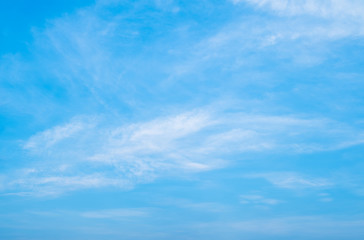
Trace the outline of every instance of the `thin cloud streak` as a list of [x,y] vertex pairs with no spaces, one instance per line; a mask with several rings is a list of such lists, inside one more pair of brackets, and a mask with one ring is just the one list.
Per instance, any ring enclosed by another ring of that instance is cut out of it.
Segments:
[[314,188],[329,188],[335,185],[327,179],[323,178],[319,178],[306,176],[292,172],[272,172],[270,173],[259,173],[247,174],[243,176],[246,178],[261,178],[266,180],[275,186],[279,188],[293,189],[293,190],[297,189]]
[[[305,119],[288,116],[263,116],[235,113],[227,114],[200,109],[175,115],[159,118],[144,122],[127,124],[123,126],[110,126],[92,122],[93,117],[84,121],[88,123],[87,127],[81,128],[80,122],[76,122],[77,129],[69,126],[75,126],[75,120],[39,133],[30,138],[26,146],[33,146],[29,150],[29,155],[41,160],[39,163],[35,162],[32,168],[22,169],[17,173],[6,176],[7,182],[5,189],[17,189],[21,192],[34,191],[36,195],[45,195],[48,191],[52,196],[79,189],[107,187],[130,189],[136,184],[152,182],[154,179],[169,175],[173,172],[180,174],[189,174],[212,170],[226,167],[232,161],[226,160],[227,155],[248,152],[288,152],[295,153],[324,151],[346,147],[347,141],[358,145],[362,142],[351,141],[356,130],[342,124],[331,121],[319,119]],[[309,180],[293,174],[254,174],[246,177],[255,178],[265,178],[276,186],[285,188],[306,187],[323,187],[329,184],[324,181],[313,179]],[[44,146],[48,146],[48,151],[42,152]],[[88,169],[85,173],[80,169]],[[50,138],[51,144],[46,144]]]

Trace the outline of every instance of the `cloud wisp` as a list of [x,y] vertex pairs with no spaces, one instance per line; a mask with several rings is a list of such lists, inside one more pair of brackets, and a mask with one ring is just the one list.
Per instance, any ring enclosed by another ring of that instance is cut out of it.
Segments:
[[240,195],[240,203],[243,204],[263,205],[275,205],[281,203],[282,201],[275,199],[271,198],[267,198],[260,195]]
[[[144,122],[126,124],[121,126],[108,124],[94,117],[73,119],[69,122],[35,134],[23,145],[33,159],[37,159],[27,168],[17,170],[8,178],[6,189],[17,189],[21,193],[29,191],[35,195],[57,195],[65,192],[88,188],[113,187],[125,189],[131,189],[135,184],[150,182],[157,178],[170,175],[174,173],[179,175],[190,174],[222,168],[232,163],[230,156],[235,154],[260,152],[305,153],[338,149],[346,146],[343,142],[361,143],[352,139],[355,130],[341,124],[323,119],[305,119],[289,116],[272,116],[256,115],[240,113],[225,113],[201,109],[168,116]],[[246,176],[252,178],[265,178],[276,186],[285,188],[327,186],[327,182],[319,180],[309,180],[293,174],[255,174]]]
[[243,177],[250,178],[262,178],[266,180],[275,186],[279,188],[291,189],[293,190],[309,188],[325,188],[334,186],[330,181],[324,178],[314,178],[291,172],[274,172],[270,173],[260,173],[248,174]]

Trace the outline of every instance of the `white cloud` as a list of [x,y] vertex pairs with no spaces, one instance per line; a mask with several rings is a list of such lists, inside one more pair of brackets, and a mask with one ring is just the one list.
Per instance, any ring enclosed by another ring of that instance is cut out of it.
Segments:
[[159,199],[154,202],[159,205],[164,207],[167,206],[172,206],[182,208],[193,211],[214,212],[225,212],[229,210],[230,209],[227,205],[216,202],[195,202],[188,199],[170,198],[166,199]]
[[291,17],[290,21],[280,21],[274,18],[269,25],[271,30],[276,31],[266,38],[266,45],[274,44],[279,40],[286,40],[290,39],[294,40],[298,38],[309,38],[314,41],[326,39],[335,39],[356,36],[364,36],[364,1],[356,0],[296,0],[235,0],[234,3],[245,2],[262,9],[267,9],[281,16]]
[[260,195],[255,195],[255,194],[253,195],[240,195],[240,203],[243,204],[263,205],[275,205],[281,203],[282,201],[276,199],[270,198],[266,198]]
[[30,150],[42,150],[51,147],[56,144],[64,140],[73,136],[81,131],[82,131],[93,126],[94,125],[93,121],[96,119],[90,119],[74,118],[68,123],[64,125],[56,126],[52,128],[36,134],[29,139],[24,145],[24,148]]
[[125,147],[125,151],[137,151],[148,152],[150,151],[155,152],[162,151],[162,152],[171,147],[172,142],[202,130],[212,124],[212,120],[207,113],[193,112],[188,112],[181,114],[165,118],[160,118],[148,122],[137,124],[132,124],[128,126],[117,129],[111,132],[110,141],[110,145],[113,145],[120,149],[119,147],[129,145],[129,147]]
[[345,18],[350,17],[362,19],[364,18],[364,3],[359,0],[234,0],[233,2],[236,4],[240,2],[245,2],[256,5],[260,7],[266,7],[281,14],[292,15],[296,15],[307,14],[327,18]]
[[80,218],[101,219],[105,219],[120,220],[133,218],[146,217],[150,214],[151,210],[146,208],[116,208],[114,209],[103,209],[88,211],[61,210],[45,211],[32,211],[26,212],[32,215],[35,215],[55,218],[67,216],[74,218]]
[[53,197],[57,197],[67,192],[83,189],[106,187],[114,187],[124,189],[130,189],[134,183],[127,179],[123,178],[116,178],[113,176],[105,176],[105,174],[92,173],[88,175],[81,174],[68,176],[62,176],[59,172],[55,171],[50,173],[40,172],[36,174],[31,174],[12,177],[16,179],[7,179],[7,188],[14,189],[22,188],[26,190],[21,192],[10,192],[6,193],[12,195],[42,197],[48,196]]
[[[331,56],[331,42],[346,39],[355,40],[364,36],[364,5],[363,1],[319,0],[300,0],[296,1],[286,0],[235,0],[236,8],[241,8],[242,12],[249,11],[247,7],[255,7],[257,11],[263,11],[273,13],[269,15],[259,13],[250,15],[245,14],[234,19],[209,36],[200,41],[195,47],[192,55],[194,59],[190,59],[176,69],[184,73],[198,71],[211,65],[218,61],[220,68],[234,70],[250,66],[254,63],[259,66],[260,62],[255,55],[259,54],[264,59],[266,54],[273,54],[279,59],[290,59],[294,65],[312,66],[321,64]],[[256,53],[253,58],[249,55],[252,51]],[[248,78],[240,82],[251,82]],[[255,73],[254,80],[259,75]],[[249,4],[237,4],[241,2]]]
[[162,117],[154,120],[141,123],[136,123],[121,127],[111,130],[109,134],[105,135],[103,143],[98,153],[87,158],[88,162],[103,163],[113,165],[120,171],[130,172],[136,176],[141,176],[145,174],[150,173],[158,169],[161,170],[178,168],[195,171],[209,170],[219,166],[219,160],[210,159],[208,163],[205,159],[200,159],[197,155],[188,157],[189,151],[194,148],[193,143],[197,134],[213,124],[214,120],[212,120],[207,112],[194,111],[167,117]]
[[274,172],[270,173],[260,173],[248,174],[243,177],[250,178],[262,178],[266,180],[277,187],[282,188],[292,189],[315,188],[324,188],[329,187],[333,185],[330,181],[324,178],[317,178],[306,176],[301,175],[293,172]]
[[84,212],[80,213],[81,216],[85,218],[92,218],[105,219],[103,218],[112,219],[126,218],[135,217],[142,217],[147,215],[149,213],[144,209],[139,209],[137,208],[133,209],[128,208],[124,209],[111,209],[94,211]]
[[[334,150],[349,146],[343,143],[350,142],[355,145],[361,141],[349,141],[353,136],[354,129],[336,122],[325,119],[306,119],[290,116],[255,115],[237,112],[229,113],[216,108],[213,112],[203,109],[195,110],[173,115],[161,117],[148,121],[119,125],[110,125],[110,123],[100,121],[94,124],[85,124],[73,119],[68,123],[60,125],[36,134],[28,140],[28,144],[31,156],[37,159],[29,168],[25,168],[6,176],[6,186],[2,187],[14,193],[12,189],[17,189],[21,192],[34,192],[34,196],[57,195],[79,189],[109,187],[125,189],[130,189],[136,184],[150,182],[159,177],[176,175],[178,176],[221,168],[232,162],[224,156],[246,152],[286,152],[295,153]],[[286,188],[324,187],[330,184],[324,179],[309,178],[292,173],[265,173],[246,176],[252,178],[264,178],[276,186]],[[43,146],[48,146],[48,151],[42,152]]]

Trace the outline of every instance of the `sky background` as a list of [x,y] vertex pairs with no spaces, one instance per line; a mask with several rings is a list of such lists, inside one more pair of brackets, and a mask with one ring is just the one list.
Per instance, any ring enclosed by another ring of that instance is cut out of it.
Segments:
[[189,240],[242,240],[288,239],[307,240],[364,239],[364,4],[361,0],[211,0],[190,1],[170,0],[67,0],[57,1],[35,0],[0,1],[0,240],[62,240],[135,240]]

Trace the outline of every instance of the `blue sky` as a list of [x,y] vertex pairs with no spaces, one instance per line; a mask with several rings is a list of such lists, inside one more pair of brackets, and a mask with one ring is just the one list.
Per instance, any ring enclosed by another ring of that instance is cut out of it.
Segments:
[[364,239],[364,147],[364,3],[359,0],[215,0],[189,1],[165,0],[33,1],[18,0],[0,2],[0,239],[78,239],[151,239],[206,239],[213,240],[318,239]]

